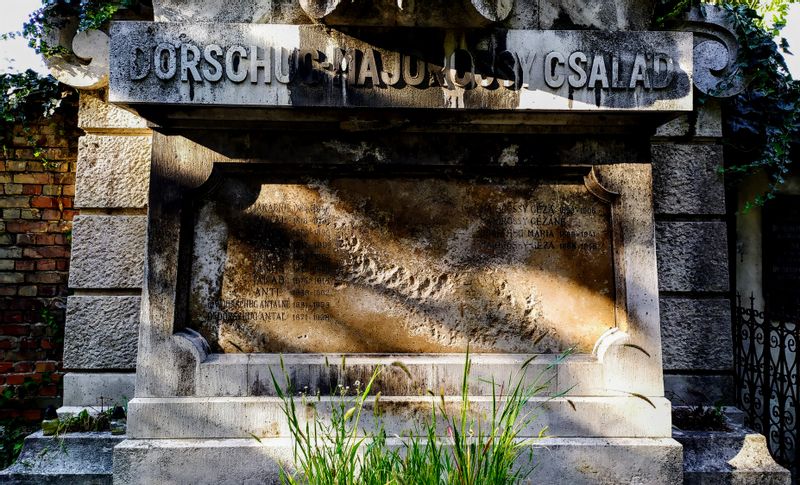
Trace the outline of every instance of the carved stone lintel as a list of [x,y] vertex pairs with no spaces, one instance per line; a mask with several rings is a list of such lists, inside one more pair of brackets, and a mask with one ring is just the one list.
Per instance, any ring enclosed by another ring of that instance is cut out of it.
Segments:
[[709,4],[701,8],[693,8],[688,15],[686,20],[679,25],[680,30],[694,32],[694,69],[693,76],[694,84],[702,93],[715,97],[723,98],[733,96],[742,92],[745,88],[748,82],[735,67],[738,55],[738,41],[733,27],[724,9]]
[[406,0],[383,0],[375,2],[344,0],[299,0],[301,8],[314,21],[332,25],[357,25],[375,23],[377,16],[383,20],[377,25],[405,25],[409,26],[435,24],[448,25],[456,21],[461,26],[478,26],[505,20],[512,11],[514,0],[462,0],[455,2],[413,2]]
[[68,23],[50,36],[49,43],[59,45],[74,53],[70,55],[55,55],[45,59],[45,63],[53,76],[59,81],[75,88],[89,90],[102,88],[108,85],[109,71],[109,36],[104,32],[97,30],[91,30],[76,33],[77,29],[76,21]]

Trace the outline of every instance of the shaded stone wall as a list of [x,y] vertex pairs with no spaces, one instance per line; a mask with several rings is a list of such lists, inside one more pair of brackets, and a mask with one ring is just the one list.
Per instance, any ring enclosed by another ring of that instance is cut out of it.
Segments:
[[652,152],[661,321],[666,393],[674,404],[715,403],[720,401],[731,403],[733,399],[733,365],[728,233],[724,181],[718,170],[723,164],[720,111],[716,102],[709,102],[690,115],[684,116],[660,127],[653,141]]
[[147,198],[151,143],[151,135],[142,119],[126,111],[108,104],[103,91],[81,91],[78,125],[86,134],[79,139],[75,204],[82,212],[74,221],[72,261],[68,283],[74,293],[68,298],[64,344],[64,406],[93,406],[120,403],[133,396],[140,299],[143,271]]
[[[0,208],[2,215],[0,222],[0,419],[21,417],[30,420],[39,420],[44,406],[57,404],[61,397],[62,356],[61,345],[70,251],[72,221],[77,212],[73,207],[77,145],[77,131],[74,100],[68,98],[55,117],[30,126],[26,134],[21,126],[15,127],[11,146],[7,146],[0,163]],[[41,153],[37,155],[27,139],[32,138]]]

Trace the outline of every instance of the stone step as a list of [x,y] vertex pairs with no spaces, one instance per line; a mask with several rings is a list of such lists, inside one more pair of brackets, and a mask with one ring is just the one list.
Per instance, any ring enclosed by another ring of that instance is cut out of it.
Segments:
[[127,438],[123,435],[112,436],[110,432],[97,432],[71,433],[58,437],[44,436],[41,430],[25,438],[24,445],[19,457],[13,465],[0,472],[0,483],[20,485],[47,485],[51,484],[66,485],[110,485],[112,481],[113,448]]
[[[181,398],[137,398],[129,402],[127,435],[137,438],[233,438],[290,436],[280,399],[272,397],[185,397]],[[542,428],[547,428],[548,435],[564,437],[593,436],[624,437],[665,437],[671,434],[670,403],[666,399],[654,397],[645,399],[634,396],[603,397],[532,398],[523,411],[537,416],[536,420],[522,431],[521,436],[538,436]],[[438,403],[441,398],[426,396],[389,396],[379,398],[380,420],[388,435],[402,435],[415,431],[415,426],[431,415],[431,403]],[[493,402],[491,396],[469,396],[473,416],[489,416]],[[324,421],[330,420],[331,409],[338,400],[330,397],[310,397],[305,400],[312,403]],[[375,398],[367,398],[361,418],[363,427],[376,427]],[[303,398],[297,397],[296,402],[298,419],[303,423],[312,416],[311,409],[302,407]],[[444,398],[449,413],[457,414],[461,406],[461,397],[450,396]],[[438,434],[443,437],[447,431],[441,424]]]
[[[465,354],[368,354],[360,355],[324,354],[212,354],[199,365],[195,385],[195,396],[277,396],[273,376],[282,390],[287,389],[289,381],[295,391],[323,395],[338,394],[339,386],[364,386],[379,368],[380,372],[373,386],[373,392],[380,391],[383,396],[425,395],[429,390],[435,394],[460,395],[462,391]],[[469,394],[489,396],[520,381],[526,386],[542,387],[541,394],[551,394],[568,391],[573,395],[620,395],[605,381],[602,363],[592,355],[572,355],[567,358],[553,354],[542,354],[534,357],[530,354],[471,354]],[[527,362],[527,368],[523,375],[521,368]],[[287,372],[281,368],[281,359]]]
[[768,449],[766,439],[763,435],[754,432],[743,425],[743,413],[734,407],[724,409],[729,431],[693,431],[674,429],[673,434],[674,439],[683,445],[684,461],[684,485],[724,484],[742,484],[787,485],[792,483],[790,472],[775,462]]
[[[179,439],[148,440],[128,439],[114,450],[114,476],[116,482],[128,485],[160,483],[239,483],[266,484],[279,483],[280,468],[291,469],[294,448],[291,440],[284,438],[267,438],[259,441],[250,438],[209,440]],[[523,484],[544,483],[578,485],[604,483],[638,483],[652,485],[673,485],[680,482],[682,474],[680,444],[669,438],[547,438],[535,442],[532,456],[526,451],[522,452],[517,461],[518,466],[538,466]],[[395,438],[388,438],[387,445],[394,447],[403,447],[402,441]]]

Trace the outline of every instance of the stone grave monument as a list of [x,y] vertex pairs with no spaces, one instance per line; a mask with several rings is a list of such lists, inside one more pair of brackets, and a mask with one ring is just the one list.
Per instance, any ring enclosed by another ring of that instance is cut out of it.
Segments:
[[[291,462],[292,446],[271,377],[283,360],[293,387],[327,395],[339,384],[368,379],[376,367],[401,360],[411,376],[388,366],[375,385],[387,407],[383,420],[390,437],[408,432],[431,404],[427,389],[458,399],[466,348],[472,352],[474,377],[507,378],[534,354],[537,370],[554,365],[550,392],[567,391],[564,397],[536,396],[543,409],[531,436],[548,427],[535,480],[563,483],[676,483],[682,481],[682,447],[671,438],[670,402],[665,399],[650,139],[659,125],[693,110],[693,89],[725,95],[736,91],[737,82],[715,89],[737,56],[732,36],[707,18],[687,22],[680,31],[649,31],[653,2],[632,0],[600,3],[463,0],[452,2],[409,2],[153,0],[155,21],[114,21],[109,34],[109,102],[138,113],[152,128],[144,274],[138,335],[135,394],[128,407],[128,439],[114,449],[114,479],[120,483],[239,483],[277,480],[279,467]],[[476,381],[470,396],[477,410],[491,401],[491,386]]]

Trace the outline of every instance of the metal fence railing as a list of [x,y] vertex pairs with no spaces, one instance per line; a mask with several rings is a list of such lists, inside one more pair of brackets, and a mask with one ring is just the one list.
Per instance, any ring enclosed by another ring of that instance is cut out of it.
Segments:
[[790,469],[795,477],[798,464],[798,434],[797,411],[800,394],[797,353],[800,336],[800,327],[798,319],[777,318],[755,308],[752,295],[747,306],[742,305],[741,296],[737,294],[734,340],[734,361],[738,406],[746,413],[748,426],[766,436],[769,449],[778,463]]

